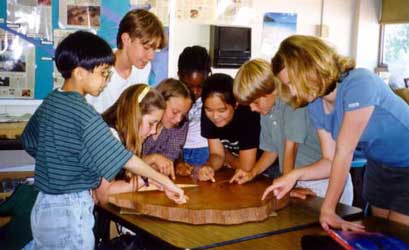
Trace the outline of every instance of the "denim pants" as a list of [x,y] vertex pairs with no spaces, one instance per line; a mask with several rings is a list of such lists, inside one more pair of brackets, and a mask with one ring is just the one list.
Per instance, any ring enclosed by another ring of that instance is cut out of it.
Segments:
[[194,166],[200,166],[206,163],[208,159],[209,155],[209,151],[208,147],[204,147],[200,148],[184,148],[183,151],[183,157],[184,161]]
[[34,242],[34,249],[79,249],[90,250],[94,249],[95,241],[93,233],[94,220],[93,213],[94,204],[89,190],[81,192],[56,195],[46,194],[42,192],[39,193],[31,213],[31,224]]

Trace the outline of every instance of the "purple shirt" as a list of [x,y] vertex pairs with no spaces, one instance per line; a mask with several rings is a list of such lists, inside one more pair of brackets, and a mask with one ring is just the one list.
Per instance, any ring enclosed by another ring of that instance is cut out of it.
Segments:
[[143,145],[143,154],[147,155],[155,153],[158,153],[172,160],[176,160],[181,156],[182,152],[183,146],[185,142],[188,129],[188,122],[184,122],[184,124],[180,127],[168,129],[163,127],[156,141],[152,136],[148,137]]

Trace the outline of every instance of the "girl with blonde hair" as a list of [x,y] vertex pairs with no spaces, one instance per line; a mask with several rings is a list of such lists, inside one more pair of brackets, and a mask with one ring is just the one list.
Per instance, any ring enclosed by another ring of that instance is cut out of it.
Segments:
[[280,79],[281,95],[289,99],[295,108],[307,105],[311,119],[318,132],[322,151],[323,159],[319,167],[309,168],[295,177],[287,175],[275,181],[268,192],[272,191],[279,199],[293,186],[295,181],[311,178],[324,178],[330,176],[328,191],[321,209],[320,222],[325,230],[331,227],[355,230],[364,230],[361,225],[345,221],[335,213],[335,209],[349,171],[355,148],[359,145],[368,161],[364,177],[363,198],[370,204],[373,215],[404,224],[409,225],[409,160],[409,107],[404,101],[394,94],[390,88],[375,74],[365,69],[355,67],[353,60],[340,55],[330,46],[320,39],[310,36],[295,35],[284,40],[281,44],[277,53],[272,59],[272,71]]

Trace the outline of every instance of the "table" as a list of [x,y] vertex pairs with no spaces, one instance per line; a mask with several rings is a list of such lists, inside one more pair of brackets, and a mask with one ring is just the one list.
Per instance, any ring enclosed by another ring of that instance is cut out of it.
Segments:
[[[318,223],[320,208],[324,199],[317,197],[312,197],[305,200],[291,200],[290,205],[284,209],[277,212],[277,216],[271,217],[261,222],[253,222],[236,225],[192,225],[167,221],[140,215],[134,215],[120,214],[119,208],[109,204],[96,206],[96,212],[100,214],[102,218],[97,222],[100,227],[95,234],[105,240],[109,240],[109,221],[115,221],[133,231],[149,236],[153,240],[157,240],[170,249],[205,249],[232,244],[248,240],[286,233],[297,230],[309,227]],[[346,218],[356,218],[361,216],[361,209],[340,204],[337,207],[337,213]]]
[[19,141],[20,136],[22,133],[27,123],[27,122],[10,122],[2,123],[4,122],[0,123],[0,150],[18,150],[22,149],[22,147]]
[[[274,235],[262,238],[240,242],[235,244],[214,248],[214,250],[237,250],[260,249],[280,250],[283,249],[295,249],[293,250],[301,249],[301,238],[308,235],[318,235],[327,236],[327,233],[318,225],[278,235]],[[375,231],[395,236],[405,242],[409,243],[409,227],[377,217],[366,217],[357,222],[364,224],[367,231]]]

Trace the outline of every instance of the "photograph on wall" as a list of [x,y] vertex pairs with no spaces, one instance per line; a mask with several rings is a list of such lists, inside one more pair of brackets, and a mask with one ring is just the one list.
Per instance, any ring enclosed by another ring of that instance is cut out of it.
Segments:
[[218,0],[216,14],[217,12],[217,22],[219,23],[237,25],[249,25],[253,23],[255,19],[256,13],[255,9],[252,6],[252,0]]
[[265,13],[263,20],[263,24],[261,52],[261,57],[270,60],[272,56],[276,53],[281,42],[286,38],[296,33],[297,23],[297,13]]
[[44,0],[7,0],[7,22],[9,27],[24,35],[26,35],[30,37],[39,38],[43,40],[51,41],[52,37],[52,21],[51,0],[46,1]]
[[67,0],[65,1],[59,1],[59,16],[61,28],[67,28],[90,29],[97,29],[100,27],[101,9],[101,0],[88,0],[84,1],[78,0]]
[[176,0],[176,18],[180,20],[189,21],[198,21],[206,23],[210,22],[214,20],[216,16],[217,4],[217,0]]
[[21,39],[21,38],[10,33],[0,29],[0,98],[33,98],[34,94],[35,58],[35,50],[34,46]]
[[163,26],[169,26],[169,1],[167,0],[132,0],[130,1],[131,5],[131,9],[144,9],[149,11],[155,14],[159,19],[162,22]]

